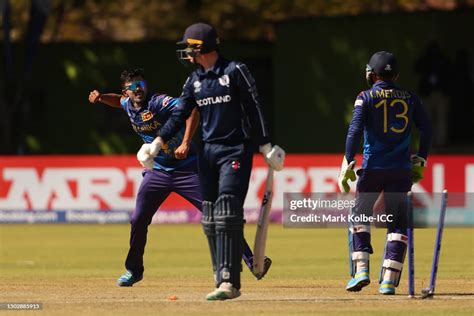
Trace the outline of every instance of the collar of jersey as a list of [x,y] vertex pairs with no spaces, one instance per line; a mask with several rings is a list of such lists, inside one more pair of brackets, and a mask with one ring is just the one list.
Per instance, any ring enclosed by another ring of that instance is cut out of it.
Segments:
[[211,73],[211,72],[217,75],[219,75],[223,69],[224,67],[224,65],[225,59],[223,58],[219,55],[218,60],[217,58],[216,62],[213,67],[206,71],[204,70],[202,66],[199,67],[197,71],[198,75],[202,76]]
[[130,98],[128,98],[127,103],[128,108],[134,113],[137,113],[141,111],[146,108],[151,99],[152,96],[148,95],[147,96],[144,102],[143,102],[141,107],[137,108],[134,107]]
[[393,81],[389,80],[385,81],[380,81],[376,82],[373,86],[373,88],[391,88],[395,87],[395,85]]

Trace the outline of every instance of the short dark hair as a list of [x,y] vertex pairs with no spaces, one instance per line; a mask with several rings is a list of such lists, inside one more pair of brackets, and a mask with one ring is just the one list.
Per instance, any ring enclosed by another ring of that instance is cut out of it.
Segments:
[[127,69],[122,72],[120,78],[122,86],[125,82],[128,82],[132,80],[133,78],[137,77],[141,77],[145,80],[144,71],[142,68],[137,68],[135,69]]

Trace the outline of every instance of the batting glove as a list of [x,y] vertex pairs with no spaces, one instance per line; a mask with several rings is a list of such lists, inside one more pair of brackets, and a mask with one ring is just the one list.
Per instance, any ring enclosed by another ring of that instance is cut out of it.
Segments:
[[344,157],[341,167],[341,170],[340,175],[338,179],[338,185],[341,192],[346,193],[350,192],[350,187],[348,183],[349,180],[354,181],[356,180],[356,175],[354,170],[356,162],[356,160],[352,160],[349,164],[346,158]]
[[420,181],[424,178],[423,175],[424,171],[426,167],[427,163],[426,159],[423,158],[417,155],[413,155],[409,158],[411,158],[412,172],[412,179],[413,183],[416,183]]
[[277,171],[281,171],[283,169],[285,157],[285,152],[282,148],[277,145],[272,146],[270,142],[266,144],[259,147],[260,151],[263,155],[266,162],[270,167]]

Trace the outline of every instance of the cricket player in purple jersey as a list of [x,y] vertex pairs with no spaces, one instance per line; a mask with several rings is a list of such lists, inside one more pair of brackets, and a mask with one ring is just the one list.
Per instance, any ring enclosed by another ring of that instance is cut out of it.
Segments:
[[[144,270],[143,256],[147,239],[148,226],[151,222],[153,216],[171,192],[175,192],[187,200],[200,210],[202,206],[202,196],[200,183],[197,171],[197,151],[191,140],[199,121],[199,114],[196,110],[192,112],[185,125],[158,153],[143,172],[143,180],[138,191],[136,202],[136,207],[131,219],[131,226],[130,247],[125,264],[127,271],[117,280],[118,286],[131,286],[142,279]],[[122,94],[107,93],[103,94],[95,90],[90,93],[88,100],[92,103],[100,102],[115,108],[122,108],[127,114],[134,130],[142,139],[145,146],[150,144],[159,133],[161,128],[177,108],[179,99],[163,94],[153,94],[149,96],[144,74],[141,69],[126,70],[121,74]],[[243,245],[244,259],[251,268],[253,255],[248,245],[245,241]],[[269,264],[266,270],[256,278],[261,279],[268,270]]]
[[[215,29],[208,24],[198,23],[188,27],[180,44],[186,47],[177,51],[180,61],[198,66],[196,70],[191,73],[183,87],[179,107],[161,129],[160,134],[149,147],[142,148],[137,155],[140,162],[147,166],[160,150],[182,127],[188,117],[197,108],[201,117],[203,148],[199,156],[199,173],[203,191],[202,223],[209,245],[216,284],[216,289],[207,295],[206,300],[222,300],[233,299],[240,296],[240,278],[244,223],[243,206],[247,192],[252,167],[253,149],[252,139],[258,146],[268,165],[276,171],[283,169],[285,152],[279,147],[271,144],[254,79],[245,64],[223,58],[218,51],[218,39]],[[256,135],[251,139],[252,134]]]
[[[355,181],[356,177],[354,158],[362,136],[364,137],[362,169],[357,171],[358,178],[355,207],[351,210],[354,215],[372,215],[374,205],[380,193],[384,191],[385,209],[387,214],[393,215],[391,222],[387,222],[387,237],[379,281],[381,294],[395,294],[395,289],[399,284],[407,246],[407,222],[406,193],[411,190],[412,184],[422,180],[432,139],[432,126],[419,98],[413,93],[397,86],[395,82],[399,75],[397,60],[392,53],[383,51],[373,54],[366,68],[366,76],[370,89],[360,93],[356,99],[346,141],[345,153],[339,179],[339,187],[342,192],[349,192],[348,180]],[[352,278],[346,286],[346,291],[359,291],[370,283],[369,268],[369,254],[373,253],[371,243],[370,222],[352,222],[349,229],[349,246]],[[419,129],[420,135],[418,152],[411,155],[410,146],[413,123]]]

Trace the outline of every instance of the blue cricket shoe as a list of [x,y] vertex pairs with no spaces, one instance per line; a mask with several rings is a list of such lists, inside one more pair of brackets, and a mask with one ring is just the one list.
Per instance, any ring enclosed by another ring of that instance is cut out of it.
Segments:
[[395,286],[392,280],[384,280],[381,284],[379,289],[379,293],[386,295],[394,295],[395,293]]
[[129,287],[133,286],[133,284],[138,282],[142,280],[143,276],[143,274],[141,274],[138,276],[134,276],[132,272],[128,270],[117,280],[117,285],[123,287]]
[[361,291],[362,288],[370,284],[370,280],[369,271],[368,269],[362,269],[361,271],[357,272],[353,278],[349,281],[346,287],[346,290],[349,291],[356,292]]

